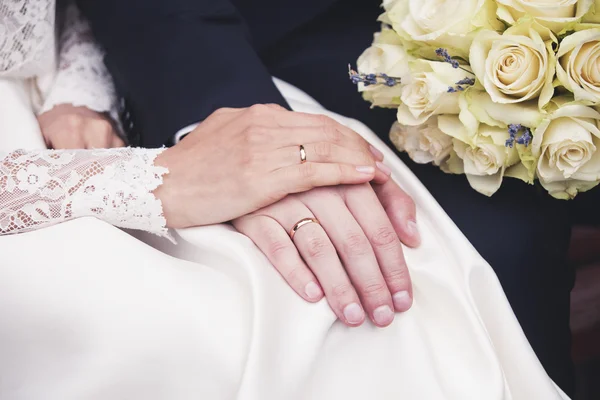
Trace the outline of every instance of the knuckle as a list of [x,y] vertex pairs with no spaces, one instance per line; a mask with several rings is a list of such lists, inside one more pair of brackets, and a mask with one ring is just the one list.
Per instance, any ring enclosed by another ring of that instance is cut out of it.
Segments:
[[274,238],[273,232],[266,232],[267,237],[270,237],[269,243],[267,249],[267,253],[275,259],[279,259],[285,256],[287,252],[288,252],[290,248],[289,244],[285,243],[285,241],[279,240]]
[[353,295],[354,288],[348,283],[339,283],[334,285],[331,288],[331,292],[332,296],[339,298],[344,298]]
[[330,160],[330,159],[332,155],[332,147],[330,143],[326,142],[319,142],[314,145],[314,150],[317,157],[322,160],[326,161]]
[[297,266],[290,269],[284,273],[284,279],[291,284],[296,284],[300,285],[302,283],[303,269],[302,267],[298,266]]
[[409,281],[409,274],[407,269],[406,269],[403,264],[401,268],[395,268],[384,273],[384,278],[390,286],[399,286],[404,284]]
[[78,115],[68,115],[70,116],[65,116],[64,120],[64,124],[69,128],[73,130],[77,130],[82,127],[83,123],[84,125],[84,118]]
[[320,259],[325,258],[329,255],[330,251],[330,246],[325,239],[317,237],[312,237],[314,238],[309,239],[306,245],[306,250],[309,258],[316,259]]
[[248,110],[249,114],[253,117],[261,117],[265,115],[266,113],[270,108],[267,106],[263,104],[255,104],[248,108]]
[[379,227],[371,237],[371,242],[375,247],[382,248],[388,248],[399,244],[399,240],[397,235],[395,231],[390,227]]
[[377,281],[367,282],[362,285],[361,291],[365,296],[372,297],[379,297],[385,295],[388,289],[386,284],[382,281]]
[[350,257],[361,257],[366,255],[371,251],[371,247],[366,237],[362,233],[356,232],[350,232],[346,235],[343,246],[343,250],[346,255]]

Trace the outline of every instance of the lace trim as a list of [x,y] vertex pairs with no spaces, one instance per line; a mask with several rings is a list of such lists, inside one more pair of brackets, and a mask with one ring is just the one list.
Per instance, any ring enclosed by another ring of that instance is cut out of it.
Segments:
[[52,88],[46,99],[40,112],[45,112],[60,104],[68,103],[77,106],[83,106],[100,113],[108,112],[116,123],[118,119],[117,97],[112,78],[104,64],[104,52],[95,41],[88,21],[84,19],[76,5],[72,3],[66,7],[63,16],[63,28],[60,40],[60,49],[58,71]]
[[8,1],[0,1],[0,76],[10,76],[14,78],[25,78],[39,75],[53,68],[55,64],[53,60],[55,40],[54,28],[55,18],[55,1],[41,0],[10,0]]
[[170,239],[162,209],[161,201],[153,195],[153,191],[162,184],[162,178],[169,170],[154,165],[154,160],[164,149],[123,148],[102,150],[66,150],[27,152],[20,150],[7,154],[0,154],[0,234],[12,234],[30,231],[76,218],[92,216],[119,227],[124,228],[144,230]]

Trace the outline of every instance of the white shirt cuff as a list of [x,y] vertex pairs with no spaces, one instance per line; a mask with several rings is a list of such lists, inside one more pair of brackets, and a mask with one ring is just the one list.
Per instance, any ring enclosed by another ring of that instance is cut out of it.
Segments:
[[174,139],[174,143],[176,144],[186,135],[193,131],[199,124],[200,123],[195,123],[190,125],[189,125],[181,129],[175,134]]

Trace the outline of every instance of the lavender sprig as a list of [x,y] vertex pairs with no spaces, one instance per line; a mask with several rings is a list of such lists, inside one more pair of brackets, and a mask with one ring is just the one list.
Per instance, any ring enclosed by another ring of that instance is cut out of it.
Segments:
[[386,74],[376,74],[372,73],[368,74],[360,73],[352,69],[350,65],[348,65],[349,73],[350,80],[355,84],[362,83],[366,86],[382,84],[388,87],[392,87],[402,83],[400,78],[391,77]]
[[456,86],[450,86],[447,91],[448,93],[452,93],[461,92],[465,90],[465,86],[471,86],[475,85],[475,79],[471,78],[465,78],[455,83]]
[[456,69],[460,69],[474,76],[473,72],[468,70],[464,68],[460,65],[459,61],[455,60],[449,53],[447,49],[443,48],[439,48],[435,50],[435,52],[437,56],[443,58],[443,61],[452,65],[452,67]]
[[[531,143],[532,139],[532,134],[530,129],[519,124],[510,124],[508,127],[509,138],[506,142],[506,147],[513,148],[515,143],[523,145],[527,147]],[[517,136],[520,132],[521,134],[518,138]]]
[[453,59],[448,52],[447,49],[441,48],[439,48],[435,50],[436,55],[444,59],[444,61],[452,65],[452,67],[456,69],[460,67],[460,65],[458,61]]

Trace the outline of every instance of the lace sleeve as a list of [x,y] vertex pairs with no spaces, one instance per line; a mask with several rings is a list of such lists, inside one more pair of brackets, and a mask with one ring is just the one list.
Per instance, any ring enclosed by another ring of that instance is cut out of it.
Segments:
[[89,216],[96,217],[118,227],[143,230],[165,237],[169,237],[161,202],[152,193],[162,182],[162,176],[169,172],[166,168],[155,166],[153,161],[164,149],[121,148],[104,150],[70,150],[25,152],[21,150],[7,154],[0,154],[0,235],[31,231],[72,219]]
[[84,106],[97,112],[108,113],[117,123],[117,97],[112,79],[103,62],[104,54],[94,39],[88,21],[84,19],[74,2],[69,2],[62,14],[62,26],[59,43],[59,62],[57,74],[53,85],[44,102],[40,112],[45,112],[57,105],[68,103],[77,106]]

